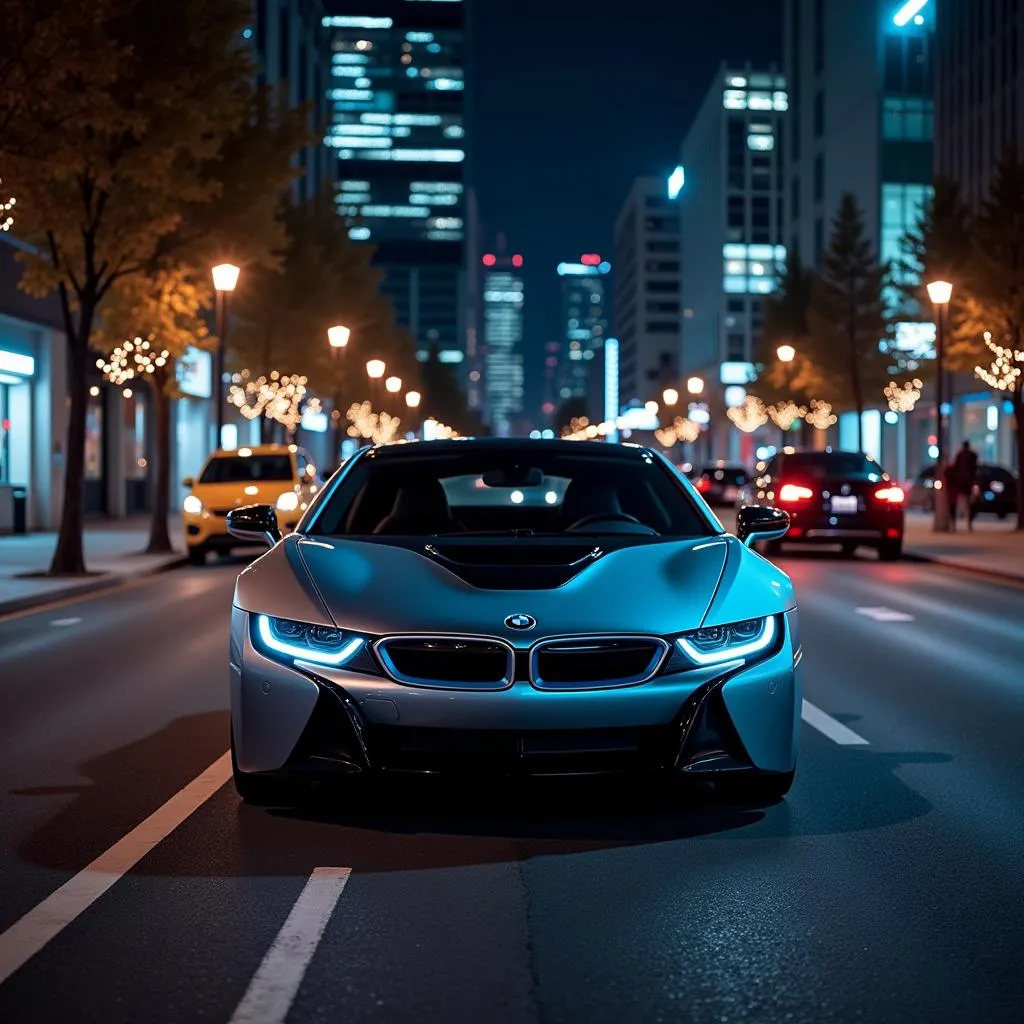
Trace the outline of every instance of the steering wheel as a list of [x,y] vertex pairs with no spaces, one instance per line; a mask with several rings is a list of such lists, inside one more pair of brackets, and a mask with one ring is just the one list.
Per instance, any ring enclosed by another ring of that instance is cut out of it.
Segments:
[[589,525],[596,522],[609,521],[625,522],[643,526],[640,520],[633,516],[625,513],[617,512],[596,512],[583,517],[572,524],[566,530],[572,531],[578,528]]

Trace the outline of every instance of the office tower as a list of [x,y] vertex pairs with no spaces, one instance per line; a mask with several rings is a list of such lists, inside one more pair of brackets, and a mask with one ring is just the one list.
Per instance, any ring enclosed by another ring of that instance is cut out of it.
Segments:
[[[785,78],[774,68],[720,67],[680,150],[686,180],[675,179],[681,206],[682,319],[681,373],[703,378],[707,397],[736,404],[743,399],[737,390],[751,379],[753,358],[762,325],[764,297],[774,291],[786,257],[782,231],[781,156],[788,105]],[[717,456],[740,457],[739,440],[720,417],[712,426],[712,448]]]
[[385,273],[382,290],[392,299],[399,321],[411,331],[421,360],[436,346],[444,363],[463,363],[467,336],[466,310],[465,51],[465,5],[459,0],[330,0],[325,24],[332,33],[332,83],[328,94],[333,120],[327,142],[336,155],[336,202],[338,213],[349,221],[351,238],[371,242],[376,248],[376,262]]
[[625,403],[656,398],[663,387],[673,383],[677,374],[681,324],[680,219],[677,185],[682,187],[682,171],[673,174],[668,183],[662,177],[641,177],[634,181],[615,222],[614,237],[615,264],[613,333],[619,338],[619,395]]
[[1007,146],[1012,145],[1024,153],[1024,2],[983,4],[975,0],[944,0],[936,4],[935,103],[935,171],[960,183],[963,197],[975,207],[985,195],[995,166]]
[[524,288],[522,269],[525,261],[520,253],[506,254],[502,238],[496,251],[484,254],[481,261],[483,272],[483,346],[483,410],[485,421],[496,436],[509,436],[523,411],[524,377],[522,344],[523,334]]
[[331,60],[329,35],[323,24],[323,6],[320,0],[263,0],[255,6],[254,25],[245,29],[244,36],[255,44],[258,67],[257,84],[282,88],[281,97],[290,108],[297,108],[308,103],[311,107],[308,122],[309,130],[318,137],[296,154],[295,161],[300,171],[292,185],[293,202],[303,202],[323,192],[334,176],[333,160],[318,135],[327,121],[327,93],[331,80]]
[[607,307],[608,293],[605,279],[612,266],[597,253],[584,254],[577,263],[559,263],[557,272],[561,279],[563,339],[554,374],[554,399],[556,407],[570,398],[585,398],[593,386],[592,364],[601,352],[607,331]]

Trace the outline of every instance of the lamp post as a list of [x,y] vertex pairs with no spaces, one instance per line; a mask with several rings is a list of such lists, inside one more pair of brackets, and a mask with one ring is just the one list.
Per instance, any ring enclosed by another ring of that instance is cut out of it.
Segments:
[[341,408],[342,400],[342,378],[344,371],[343,359],[351,334],[350,328],[342,325],[336,325],[328,328],[327,333],[333,361],[342,365],[336,369],[332,415],[335,459],[340,460],[341,448],[344,434],[343,413]]
[[944,475],[946,455],[946,434],[943,409],[945,402],[944,356],[946,315],[953,288],[952,282],[938,280],[927,283],[927,292],[935,310],[936,320],[936,385],[935,398],[936,442],[937,454],[935,462],[933,532],[948,532],[950,527],[950,516],[949,497],[945,484]]
[[[418,391],[412,390],[405,394],[405,404],[409,410],[415,410],[419,408],[421,401],[421,395]],[[421,433],[419,425],[416,431],[417,436]]]
[[241,268],[228,263],[215,265],[211,271],[216,294],[216,327],[218,342],[215,364],[215,379],[213,383],[212,393],[215,404],[216,441],[214,446],[218,448],[222,445],[222,436],[226,401],[224,393],[225,352],[226,346],[228,296],[236,287]]
[[675,406],[677,404],[679,397],[678,391],[674,388],[666,388],[662,394],[663,403],[669,407]]
[[781,363],[790,363],[795,359],[796,351],[792,345],[787,344],[783,344],[777,347],[776,354]]
[[704,387],[704,379],[698,376],[693,376],[687,379],[687,390],[688,394],[695,396],[703,393]]
[[371,359],[366,364],[366,369],[367,375],[370,381],[371,393],[371,402],[374,407],[374,411],[381,411],[377,408],[378,400],[379,381],[384,377],[386,370],[386,365],[384,361],[380,359]]
[[394,376],[389,376],[385,382],[385,387],[388,393],[396,394],[401,390],[402,384],[401,378]]

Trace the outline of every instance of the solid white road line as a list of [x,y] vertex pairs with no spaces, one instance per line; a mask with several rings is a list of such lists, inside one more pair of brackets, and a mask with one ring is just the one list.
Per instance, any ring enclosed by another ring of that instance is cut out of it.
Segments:
[[301,983],[352,870],[344,867],[318,867],[313,872],[271,947],[259,967],[229,1024],[283,1024],[298,992]]
[[66,627],[79,623],[83,620],[78,617],[73,617],[69,618],[65,618],[50,621],[51,626],[60,627]]
[[0,985],[89,907],[203,804],[231,777],[230,752],[225,752],[221,757],[130,832],[0,935]]
[[802,719],[811,726],[839,745],[869,745],[869,741],[865,739],[805,699],[802,703]]
[[914,616],[909,614],[882,606],[876,607],[859,607],[856,609],[857,613],[868,617],[876,621],[883,622],[901,622],[914,621]]

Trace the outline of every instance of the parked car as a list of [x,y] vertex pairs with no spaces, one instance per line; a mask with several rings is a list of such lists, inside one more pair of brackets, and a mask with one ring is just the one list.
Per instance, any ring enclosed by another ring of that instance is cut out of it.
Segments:
[[[985,514],[995,514],[1000,520],[1017,513],[1017,479],[1014,473],[1004,467],[991,464],[979,464],[976,473],[974,491],[972,495],[972,515]],[[922,509],[930,512],[934,510],[935,466],[930,466],[922,470],[911,484],[907,498],[908,507]]]
[[731,507],[736,504],[742,489],[752,477],[750,471],[741,465],[729,464],[723,461],[718,461],[712,465],[698,468],[690,475],[694,485],[709,504],[713,506],[726,506]]
[[[822,451],[782,451],[761,465],[757,476],[744,495],[747,504],[778,507],[790,514],[791,526],[785,542],[839,543],[845,555],[852,555],[860,545],[875,547],[883,561],[900,558],[903,543],[905,493],[874,460],[859,452],[837,451],[829,448]],[[782,541],[773,541],[769,551],[778,551]]]

